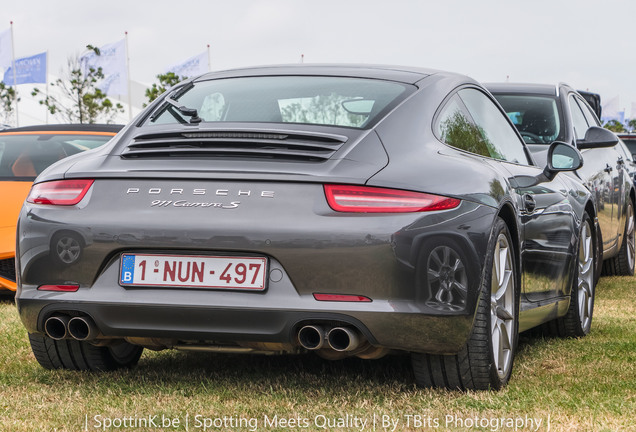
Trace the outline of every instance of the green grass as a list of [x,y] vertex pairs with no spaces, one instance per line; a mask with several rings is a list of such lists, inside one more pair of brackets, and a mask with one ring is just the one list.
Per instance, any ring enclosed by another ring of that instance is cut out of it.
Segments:
[[[356,416],[366,423],[364,430],[369,431],[375,415],[377,431],[392,430],[381,426],[382,415],[398,424],[395,430],[495,430],[495,422],[483,428],[467,427],[474,418],[484,422],[499,418],[512,419],[529,417],[542,420],[541,430],[562,431],[603,431],[636,430],[636,278],[603,278],[599,284],[592,332],[587,338],[562,340],[522,334],[512,379],[507,388],[499,392],[457,392],[415,389],[409,359],[401,356],[372,361],[353,359],[329,363],[312,355],[294,356],[246,356],[164,351],[158,353],[146,351],[137,368],[113,373],[85,373],[44,370],[35,361],[13,304],[7,301],[0,303],[0,431],[83,431],[88,417],[88,431],[160,431],[185,430],[186,414],[190,431],[203,431],[205,426],[194,417],[218,422],[207,427],[207,431],[260,430],[330,430],[347,431],[362,430],[352,422],[342,425],[332,423],[336,419]],[[162,416],[181,421],[176,427],[109,427],[105,420],[124,421],[147,419],[155,415],[160,426]],[[447,416],[470,423],[446,423]],[[279,425],[265,424],[266,416],[270,421],[276,417]],[[536,426],[517,430],[536,430]],[[282,419],[297,423],[282,424]],[[516,430],[501,426],[498,430]]]

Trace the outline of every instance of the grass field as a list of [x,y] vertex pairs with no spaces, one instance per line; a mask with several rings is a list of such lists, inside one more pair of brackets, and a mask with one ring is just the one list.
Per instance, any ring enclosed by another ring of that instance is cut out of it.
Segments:
[[146,352],[135,369],[112,373],[84,373],[44,370],[35,361],[13,304],[8,301],[0,302],[0,431],[9,432],[106,430],[111,431],[277,431],[302,430],[373,431],[438,430],[603,431],[636,430],[636,278],[603,278],[599,284],[592,332],[587,338],[564,340],[522,335],[511,383],[504,391],[468,393],[415,389],[408,357],[390,357],[375,361],[351,360],[328,362],[311,355],[278,357],[207,354],[188,354],[180,352]]

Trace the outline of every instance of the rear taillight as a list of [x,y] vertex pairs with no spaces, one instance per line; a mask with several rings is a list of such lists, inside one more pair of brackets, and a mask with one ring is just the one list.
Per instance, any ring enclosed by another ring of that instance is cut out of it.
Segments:
[[460,203],[459,199],[423,193],[392,189],[361,186],[343,185],[324,185],[325,192],[328,203],[333,210],[341,212],[384,213],[420,212],[451,209],[457,207]]
[[77,180],[63,180],[40,183],[33,186],[27,198],[28,202],[37,204],[60,205],[65,206],[74,205],[80,202],[84,197],[95,180],[81,179]]

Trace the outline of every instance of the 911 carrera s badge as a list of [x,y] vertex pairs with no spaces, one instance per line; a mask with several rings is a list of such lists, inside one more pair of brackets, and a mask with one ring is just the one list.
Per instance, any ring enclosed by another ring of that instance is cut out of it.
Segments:
[[234,201],[229,203],[209,202],[190,202],[186,200],[170,201],[172,200],[155,200],[151,202],[151,207],[193,207],[210,208],[231,209],[236,208],[240,205],[240,201]]

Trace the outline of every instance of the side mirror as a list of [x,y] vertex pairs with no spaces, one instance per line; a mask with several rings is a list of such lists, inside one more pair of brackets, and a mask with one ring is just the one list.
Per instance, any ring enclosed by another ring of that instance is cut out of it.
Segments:
[[583,140],[577,140],[577,147],[580,149],[607,147],[612,147],[618,143],[618,137],[611,131],[600,127],[592,126],[587,130]]
[[362,115],[369,115],[371,112],[375,103],[375,100],[361,99],[351,99],[340,102],[342,106],[349,114]]
[[554,178],[557,173],[567,171],[575,171],[583,166],[583,158],[580,152],[575,148],[563,142],[556,141],[551,144],[548,150],[547,165],[544,171],[544,175],[550,180]]

